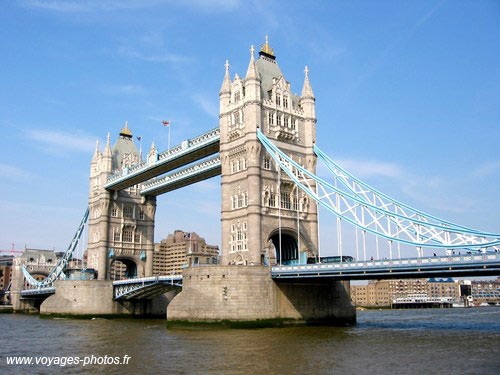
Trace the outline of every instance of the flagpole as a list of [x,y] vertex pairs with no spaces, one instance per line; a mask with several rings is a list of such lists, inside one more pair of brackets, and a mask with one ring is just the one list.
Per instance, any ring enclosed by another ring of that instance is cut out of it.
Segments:
[[168,148],[166,149],[170,149],[170,122],[168,121],[162,121],[163,126],[167,126],[168,128]]
[[137,136],[137,138],[139,142],[140,148],[139,152],[140,158],[140,162],[142,162],[142,138],[141,136]]

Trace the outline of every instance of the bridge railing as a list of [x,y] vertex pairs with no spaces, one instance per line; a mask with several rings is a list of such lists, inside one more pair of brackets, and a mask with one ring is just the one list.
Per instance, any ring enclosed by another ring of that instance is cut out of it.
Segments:
[[121,280],[113,281],[113,285],[114,285],[137,284],[155,282],[155,281],[159,282],[168,281],[178,281],[182,280],[182,275],[163,275],[161,276],[154,276],[138,278],[133,278]]
[[181,143],[165,151],[158,154],[155,162],[151,164],[145,161],[123,169],[123,170],[108,177],[107,184],[111,183],[141,171],[146,170],[150,167],[158,164],[159,163],[164,163],[177,157],[194,148],[199,148],[207,144],[209,144],[217,140],[220,135],[220,131],[219,126],[194,138],[185,140]]
[[475,254],[429,257],[415,258],[387,259],[331,263],[320,263],[303,265],[289,266],[272,266],[272,272],[285,271],[308,271],[328,269],[361,269],[385,267],[393,267],[402,268],[420,266],[424,267],[429,266],[446,265],[453,264],[484,263],[500,261],[500,253],[490,254],[477,255]]

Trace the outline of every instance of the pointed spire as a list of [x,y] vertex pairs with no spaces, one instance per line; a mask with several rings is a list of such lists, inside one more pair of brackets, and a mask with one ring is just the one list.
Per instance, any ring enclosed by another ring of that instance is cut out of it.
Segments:
[[107,138],[104,154],[105,154],[105,156],[111,157],[112,155],[110,145],[110,134],[108,131]]
[[99,139],[96,139],[96,144],[95,151],[93,155],[93,159],[96,159],[99,153]]
[[308,76],[309,70],[307,66],[305,66],[305,71],[304,69],[305,77],[304,83],[301,95],[303,98],[307,97],[311,98],[315,98],[312,89]]
[[125,125],[122,129],[120,133],[120,136],[129,137],[127,138],[132,138],[132,132],[129,130],[128,125],[128,120],[126,120]]
[[226,60],[225,67],[225,74],[224,78],[220,91],[221,95],[223,93],[230,93],[230,86],[231,82],[229,72],[229,64],[228,60]]
[[275,49],[270,48],[269,43],[268,36],[266,33],[265,40],[266,40],[264,45],[261,46],[261,51],[260,49],[259,55],[264,55],[267,57],[272,59],[273,60],[275,59],[274,50]]
[[255,65],[254,52],[255,50],[253,45],[252,45],[250,50],[251,54],[250,60],[246,75],[246,79],[250,79],[252,78],[256,79],[259,78],[259,75]]
[[147,156],[147,161],[150,165],[151,164],[155,162],[156,162],[156,150],[154,142],[152,142],[150,150]]

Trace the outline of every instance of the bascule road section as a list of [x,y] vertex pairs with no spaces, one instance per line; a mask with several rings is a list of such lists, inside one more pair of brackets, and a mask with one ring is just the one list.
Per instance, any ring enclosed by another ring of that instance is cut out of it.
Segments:
[[185,140],[180,144],[165,151],[166,152],[156,153],[146,161],[135,164],[129,167],[125,167],[119,172],[108,177],[107,181],[103,188],[113,191],[122,190],[141,183],[150,179],[161,175],[219,152],[220,131],[218,127],[194,138]]

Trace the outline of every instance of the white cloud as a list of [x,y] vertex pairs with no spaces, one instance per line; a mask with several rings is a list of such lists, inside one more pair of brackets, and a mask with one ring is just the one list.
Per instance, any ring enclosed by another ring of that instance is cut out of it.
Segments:
[[198,94],[193,96],[193,100],[208,114],[212,117],[217,118],[218,118],[219,114],[219,107],[216,101],[215,100],[211,100],[212,96],[202,95],[203,94]]
[[483,177],[491,175],[495,173],[500,170],[500,160],[497,161],[484,163],[484,164],[478,167],[473,171],[473,175],[480,177]]
[[150,94],[145,88],[139,85],[129,84],[124,85],[109,85],[101,87],[100,90],[104,93],[114,95],[138,95],[142,96]]
[[169,53],[155,54],[145,54],[134,49],[130,47],[121,46],[118,50],[119,53],[127,57],[139,59],[145,61],[151,62],[168,63],[184,63],[192,61],[192,58],[187,57],[182,55]]
[[1,177],[14,180],[26,179],[33,176],[32,175],[32,174],[24,170],[14,166],[7,164],[4,163],[0,163],[0,177]]
[[26,137],[38,143],[43,146],[48,147],[53,151],[58,151],[62,150],[67,151],[76,151],[91,152],[95,146],[95,138],[82,133],[71,133],[49,130],[32,129],[26,131]]

